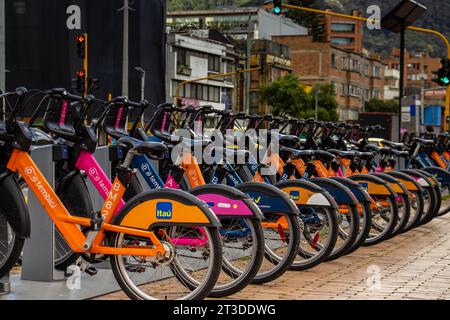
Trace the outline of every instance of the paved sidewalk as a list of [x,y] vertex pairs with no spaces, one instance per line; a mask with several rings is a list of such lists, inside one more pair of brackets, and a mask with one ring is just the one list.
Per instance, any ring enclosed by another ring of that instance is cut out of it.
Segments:
[[[259,299],[265,300],[292,299],[437,299],[450,299],[450,216],[436,219],[427,225],[416,229],[373,247],[364,247],[349,255],[332,262],[324,263],[310,270],[301,272],[289,272],[275,282],[263,285],[251,285],[241,292],[227,299],[244,299],[248,300]],[[123,293],[115,293],[99,299],[127,299]]]

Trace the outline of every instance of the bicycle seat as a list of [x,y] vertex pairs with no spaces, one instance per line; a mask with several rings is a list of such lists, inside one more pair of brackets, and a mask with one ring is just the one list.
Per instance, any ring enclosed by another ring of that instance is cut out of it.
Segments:
[[357,151],[344,151],[336,149],[329,149],[328,152],[337,156],[341,158],[352,158],[356,156]]
[[370,160],[374,158],[374,154],[371,152],[358,152],[356,155],[358,158],[366,160]]
[[401,151],[392,149],[391,151],[390,149],[390,153],[396,156],[401,157],[409,157],[409,152],[407,151]]
[[329,152],[322,150],[315,150],[314,153],[314,157],[324,161],[327,162],[328,162],[332,161],[336,159],[336,156],[333,154]]
[[250,152],[246,150],[241,150],[226,148],[218,147],[214,147],[214,150],[213,148],[215,154],[222,154],[224,158],[224,161],[227,161],[229,159],[234,159],[238,156],[238,159],[243,159],[247,162],[249,158]]
[[313,157],[314,155],[314,151],[312,150],[299,150],[291,148],[286,147],[282,147],[281,149],[280,147],[280,152],[285,153],[287,153],[291,158],[296,159],[306,157]]
[[163,143],[146,141],[143,142],[136,139],[129,137],[123,137],[118,140],[119,144],[126,145],[129,149],[133,149],[142,154],[146,154],[148,156],[152,159],[157,160],[163,159],[166,152],[170,151]]
[[368,144],[364,146],[364,150],[369,151],[378,152],[380,151],[380,147],[376,146],[378,145],[372,144]]
[[37,128],[30,128],[30,131],[32,135],[33,143],[34,145],[38,146],[51,145],[55,143],[55,142],[51,136],[45,132]]
[[398,149],[402,149],[406,146],[405,145],[404,143],[399,143],[393,142],[386,140],[385,141],[384,139],[380,142],[384,145],[388,146],[392,148]]
[[417,142],[426,146],[434,146],[435,143],[434,140],[427,140],[419,138],[414,138],[413,141]]

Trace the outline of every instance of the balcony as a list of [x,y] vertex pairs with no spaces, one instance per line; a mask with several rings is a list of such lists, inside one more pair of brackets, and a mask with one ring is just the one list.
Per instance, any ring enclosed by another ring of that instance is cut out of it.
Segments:
[[192,70],[189,66],[183,65],[178,65],[177,68],[177,74],[188,76],[191,76],[192,74]]

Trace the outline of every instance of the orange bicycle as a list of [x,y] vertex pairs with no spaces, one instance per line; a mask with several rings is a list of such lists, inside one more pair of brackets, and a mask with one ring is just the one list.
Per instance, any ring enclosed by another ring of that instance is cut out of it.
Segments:
[[[30,236],[30,221],[24,198],[15,178],[17,173],[22,176],[72,250],[77,253],[87,254],[92,256],[103,255],[110,256],[112,270],[119,285],[130,298],[143,300],[158,299],[201,299],[207,296],[217,281],[222,265],[222,249],[218,229],[220,224],[208,205],[186,192],[166,189],[147,192],[133,198],[115,215],[117,209],[133,174],[129,166],[134,156],[144,154],[154,159],[160,159],[168,149],[162,143],[143,142],[129,151],[123,164],[119,167],[111,190],[100,212],[89,213],[90,218],[72,217],[29,155],[32,139],[30,131],[25,124],[16,120],[16,114],[27,92],[23,87],[13,92],[0,95],[2,99],[8,97],[16,101],[0,131],[0,139],[2,146],[0,150],[1,164],[0,189],[0,231],[8,233],[6,246],[2,242],[0,258],[0,278],[10,270],[16,261],[22,249],[24,239]],[[190,247],[177,245],[174,239],[187,236],[204,237],[207,244],[200,250],[192,251]],[[88,103],[89,97],[85,98],[74,96],[62,89],[55,93],[66,99]],[[86,127],[86,139],[96,136]],[[187,282],[196,284],[195,288],[185,286]]]

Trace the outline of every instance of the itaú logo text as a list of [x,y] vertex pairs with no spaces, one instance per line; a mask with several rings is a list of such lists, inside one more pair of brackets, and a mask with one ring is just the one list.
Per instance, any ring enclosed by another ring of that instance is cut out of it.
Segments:
[[101,178],[96,168],[90,168],[88,171],[89,175],[103,194],[107,195],[109,192],[109,188]]
[[44,186],[40,180],[34,168],[32,167],[26,167],[25,169],[25,173],[36,187],[49,206],[53,209],[58,206],[55,200],[52,196],[50,192],[46,190]]

